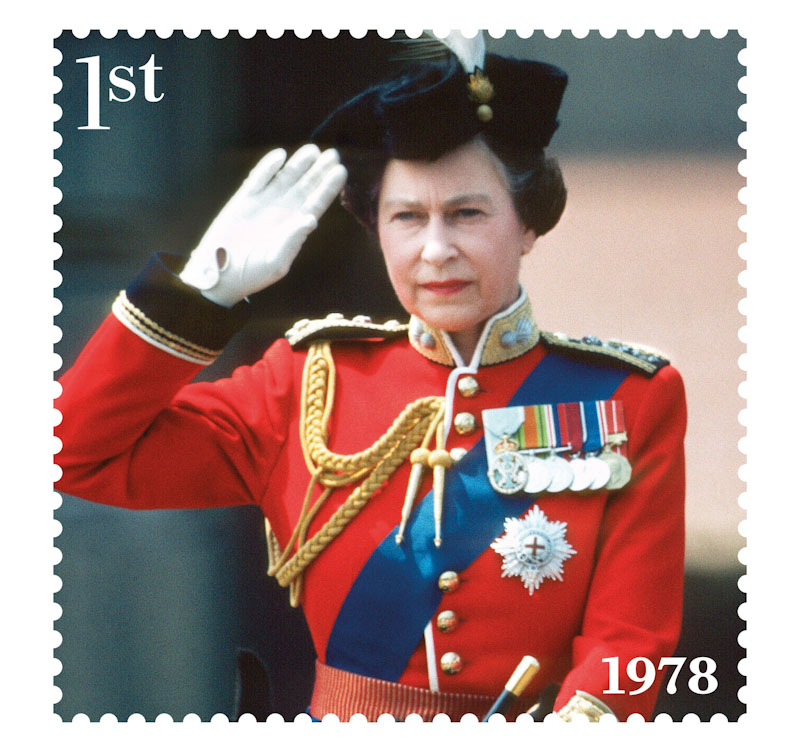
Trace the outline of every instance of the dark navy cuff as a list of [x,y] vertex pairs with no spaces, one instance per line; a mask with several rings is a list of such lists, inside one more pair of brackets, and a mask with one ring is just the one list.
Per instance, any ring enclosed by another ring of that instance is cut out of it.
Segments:
[[125,293],[128,303],[145,317],[147,326],[155,328],[190,344],[216,351],[221,350],[234,334],[238,332],[250,317],[249,303],[242,301],[230,309],[212,302],[203,296],[200,291],[184,283],[178,276],[186,261],[186,257],[160,252],[153,256],[136,278],[126,288]]

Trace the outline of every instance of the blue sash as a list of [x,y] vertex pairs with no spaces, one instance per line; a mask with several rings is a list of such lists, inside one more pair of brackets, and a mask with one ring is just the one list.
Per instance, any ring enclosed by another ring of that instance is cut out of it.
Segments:
[[[394,682],[399,679],[443,597],[436,580],[446,569],[460,572],[470,565],[504,529],[504,519],[524,514],[536,498],[532,495],[506,497],[494,491],[487,478],[488,466],[484,443],[482,438],[466,456],[447,472],[441,548],[433,546],[434,528],[431,491],[421,501],[408,522],[404,542],[398,546],[395,541],[397,525],[384,539],[365,564],[343,603],[331,633],[326,650],[326,664],[354,673]],[[629,373],[625,370],[587,364],[577,359],[550,353],[531,372],[509,402],[508,406],[609,399]]]

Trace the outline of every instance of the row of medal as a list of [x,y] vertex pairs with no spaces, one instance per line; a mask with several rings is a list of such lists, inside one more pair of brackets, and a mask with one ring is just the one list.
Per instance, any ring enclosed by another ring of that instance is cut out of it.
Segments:
[[627,438],[622,402],[610,400],[508,407],[500,409],[489,409],[482,412],[489,469],[488,474],[491,485],[497,492],[506,495],[526,493],[619,489],[627,484],[631,476],[631,467],[626,457]]

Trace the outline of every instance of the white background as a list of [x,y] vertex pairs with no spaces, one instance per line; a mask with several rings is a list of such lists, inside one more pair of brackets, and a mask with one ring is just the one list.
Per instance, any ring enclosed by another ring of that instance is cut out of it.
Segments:
[[[554,737],[566,743],[604,735],[618,742],[721,736],[738,743],[794,731],[797,651],[795,540],[798,511],[796,365],[793,359],[798,312],[797,263],[797,33],[785,2],[672,2],[662,5],[637,2],[440,2],[405,0],[395,8],[376,9],[377,3],[318,3],[224,2],[139,2],[77,2],[17,4],[14,16],[4,13],[1,71],[5,106],[2,115],[2,271],[0,279],[4,349],[0,411],[3,417],[2,473],[5,477],[0,535],[3,603],[0,642],[0,724],[5,738],[127,742],[154,737],[197,742],[282,740],[307,736],[345,741],[380,738],[387,743],[415,738],[477,742],[499,737],[522,742]],[[60,723],[51,711],[56,700],[53,621],[56,616],[53,537],[59,529],[51,514],[57,502],[52,489],[53,359],[53,261],[55,257],[52,177],[58,172],[53,159],[53,39],[61,30],[144,31],[257,29],[310,31],[319,28],[333,36],[340,29],[448,29],[452,27],[501,33],[508,29],[612,33],[620,28],[636,35],[649,28],[661,33],[738,30],[748,41],[742,60],[748,76],[741,84],[749,99],[742,114],[748,129],[741,142],[749,153],[741,168],[749,181],[743,196],[748,212],[740,224],[748,238],[741,250],[749,265],[741,280],[747,289],[747,327],[740,336],[749,345],[745,359],[747,411],[742,418],[749,431],[743,446],[749,461],[742,474],[749,482],[741,505],[747,508],[744,588],[748,594],[745,634],[748,714],[739,723],[601,725],[590,734],[583,728],[462,724],[326,726],[324,736],[317,725],[199,723],[178,725],[131,723],[124,725]]]

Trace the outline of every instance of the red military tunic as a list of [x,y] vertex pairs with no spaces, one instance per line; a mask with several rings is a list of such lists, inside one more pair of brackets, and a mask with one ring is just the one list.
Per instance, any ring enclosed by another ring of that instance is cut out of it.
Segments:
[[[534,503],[549,521],[566,523],[566,538],[575,553],[564,560],[561,579],[547,579],[531,594],[518,576],[502,576],[502,556],[489,546],[459,574],[456,590],[446,593],[397,682],[419,688],[497,696],[522,655],[534,655],[542,666],[526,694],[533,697],[552,681],[562,684],[555,706],[558,711],[579,690],[600,698],[622,719],[635,712],[651,715],[658,686],[640,695],[609,694],[609,657],[618,657],[622,691],[640,687],[624,675],[628,661],[637,656],[657,661],[672,654],[680,631],[684,540],[683,512],[685,403],[681,379],[672,366],[633,366],[612,396],[624,405],[632,479],[624,489],[539,494]],[[256,503],[262,508],[281,546],[285,546],[298,519],[310,478],[300,443],[300,401],[306,346],[279,339],[258,362],[214,383],[189,383],[213,352],[197,340],[220,342],[202,324],[228,313],[187,292],[163,266],[156,264],[115,304],[115,308],[62,379],[59,465],[64,469],[59,489],[79,497],[133,509],[210,507]],[[390,331],[388,339],[335,340],[336,392],[329,427],[329,450],[345,454],[365,449],[382,436],[409,402],[431,395],[446,398],[447,449],[481,447],[481,411],[505,407],[524,379],[550,354],[563,354],[552,336],[544,340],[533,325],[517,344],[500,344],[502,332],[531,317],[525,294],[512,308],[489,321],[477,354],[481,365],[458,366],[445,335],[416,321],[408,335]],[[302,601],[319,660],[325,662],[330,633],[349,591],[377,546],[397,527],[411,466],[406,461],[305,571]],[[312,522],[308,535],[314,535],[353,489],[335,489]],[[445,675],[439,661],[449,651],[461,658],[460,672]],[[451,421],[465,411],[475,416],[476,427],[459,434]],[[585,345],[584,358],[608,365],[605,347]],[[479,389],[468,396],[459,391],[458,380],[475,378]],[[455,626],[441,632],[434,619],[449,610]],[[374,587],[370,601],[377,604],[394,589],[390,585]],[[176,304],[193,317],[186,326]],[[360,325],[333,322],[351,332]],[[629,355],[610,353],[627,364]],[[446,518],[442,538],[448,542]]]

